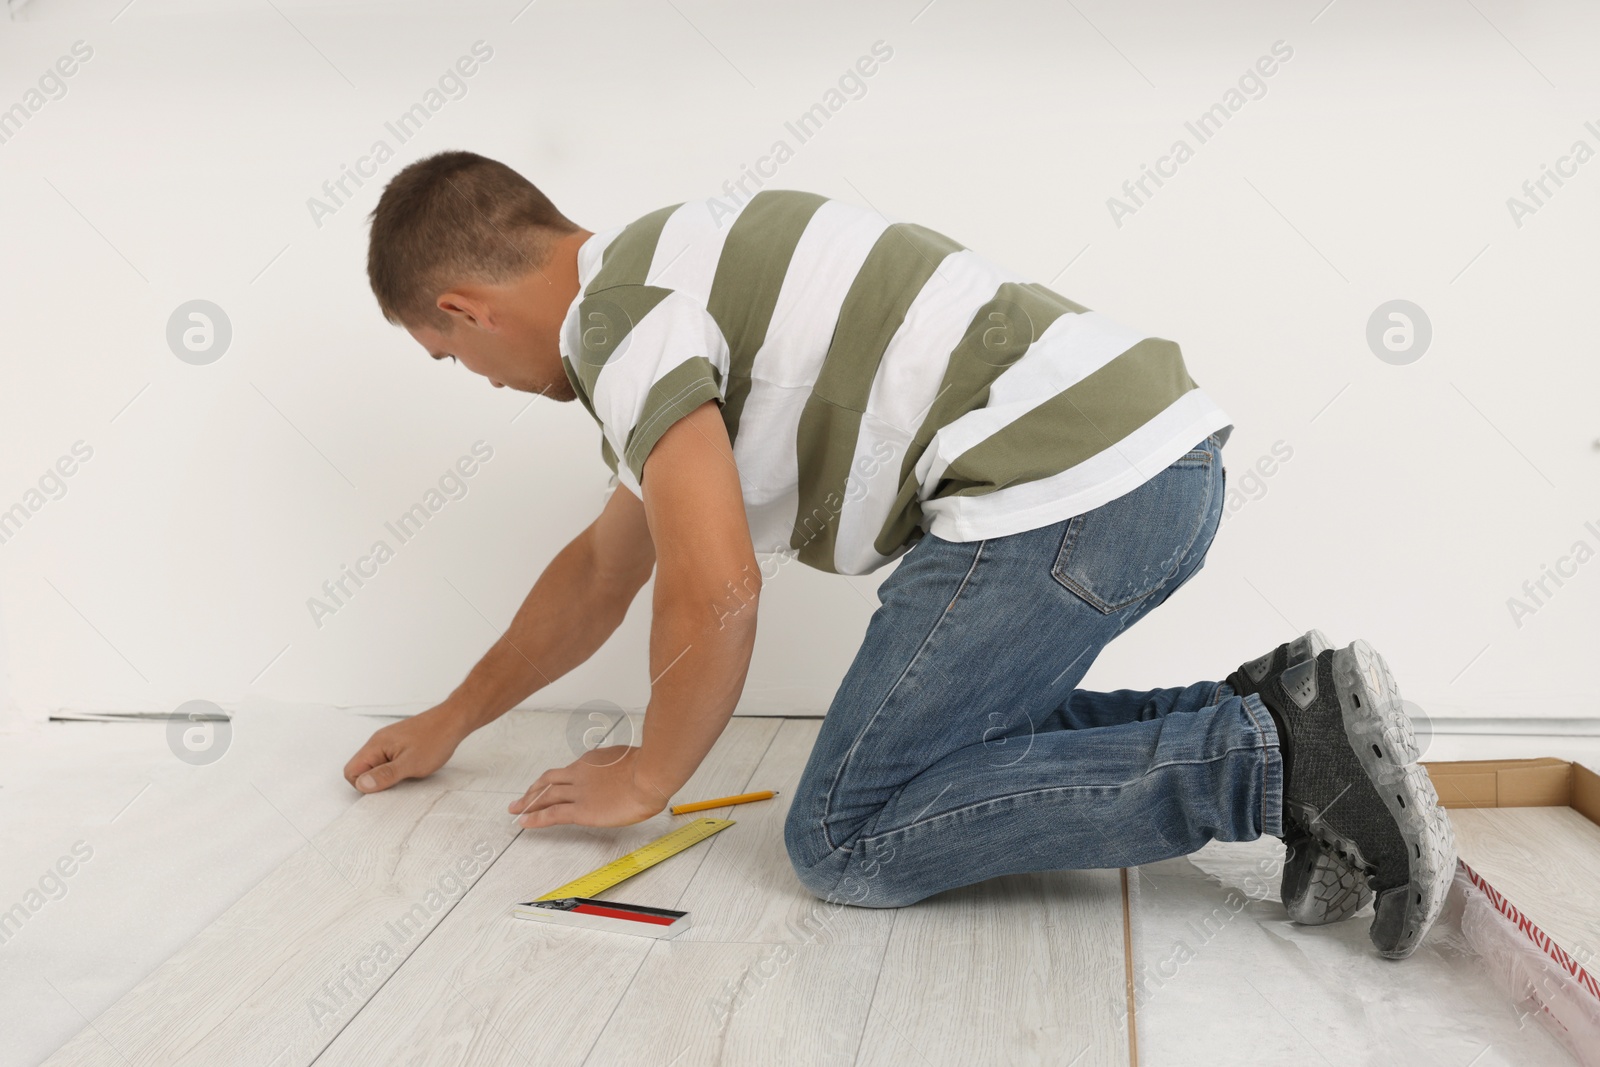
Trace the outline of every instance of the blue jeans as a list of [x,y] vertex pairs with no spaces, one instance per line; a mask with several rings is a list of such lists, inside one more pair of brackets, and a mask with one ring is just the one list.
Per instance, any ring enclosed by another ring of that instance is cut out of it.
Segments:
[[1275,724],[1255,694],[1241,699],[1218,680],[1147,691],[1092,692],[1074,688],[1105,644],[1167,598],[1199,570],[1221,518],[1226,479],[1215,434],[1146,483],[1092,511],[1043,528],[975,542],[953,542],[925,533],[884,582],[861,648],[829,707],[784,825],[787,851],[801,882],[818,897],[869,907],[900,907],[947,889],[1010,873],[1133,866],[1195,852],[1211,840],[1244,841],[1281,833],[1282,767]]

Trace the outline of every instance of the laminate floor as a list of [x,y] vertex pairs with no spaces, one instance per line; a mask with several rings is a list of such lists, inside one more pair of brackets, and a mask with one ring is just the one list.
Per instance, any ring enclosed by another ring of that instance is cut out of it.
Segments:
[[[689,909],[696,924],[669,943],[521,921],[507,910],[687,821],[664,815],[632,828],[519,830],[503,809],[544,769],[574,758],[566,712],[515,711],[469,739],[441,773],[368,798],[313,790],[378,720],[294,719],[271,746],[264,724],[289,708],[239,716],[235,749],[216,768],[175,767],[159,736],[141,727],[74,725],[74,758],[121,753],[110,769],[82,768],[99,793],[0,755],[6,782],[0,832],[99,804],[93,863],[0,956],[0,1050],[22,1011],[57,1011],[50,1064],[607,1064],[1128,1064],[1121,876],[1114,869],[1013,876],[951,891],[903,909],[857,909],[816,900],[794,880],[782,843],[782,820],[820,719],[735,718],[682,797],[779,788],[779,799],[719,811],[738,825],[612,890],[613,898]],[[1276,898],[1280,842],[1224,843],[1130,871],[1132,958],[1141,1064],[1310,1062],[1543,1067],[1571,1062],[1552,1037],[1517,1013],[1479,971],[1457,932],[1440,926],[1407,962],[1381,960],[1367,941],[1370,908],[1348,922],[1314,929],[1288,923]],[[1593,828],[1550,821],[1548,809],[1454,812],[1465,855],[1560,940],[1593,936],[1592,914],[1542,906],[1529,850],[1592,844]],[[184,912],[117,910],[116,886],[153,867],[204,906],[183,936],[164,949],[150,934]],[[64,823],[25,857],[30,872],[72,839]],[[618,724],[607,744],[636,740],[638,719]],[[130,977],[100,979],[94,958],[119,967]],[[130,745],[151,747],[149,766],[129,763]],[[181,859],[173,834],[200,841]],[[175,790],[190,782],[214,808]],[[119,937],[144,947],[119,956]],[[36,1064],[41,1052],[1,1062]],[[1575,864],[1573,879],[1600,873]]]
[[820,720],[735,719],[681,796],[718,796],[762,787],[784,790],[776,800],[705,813],[735,818],[737,825],[615,888],[608,897],[690,910],[695,926],[668,942],[526,922],[509,916],[508,908],[637,847],[688,818],[663,815],[629,828],[519,830],[503,809],[541,770],[573,759],[562,713],[518,711],[473,736],[443,773],[360,800],[46,1061],[50,1065],[316,1064],[727,1064],[930,1063],[1127,1064],[1122,897],[1118,871],[1056,872],[1005,878],[939,895],[908,909],[863,909],[821,902],[795,881],[782,845],[782,821]]
[[1600,960],[1600,827],[1569,807],[1449,809],[1461,857],[1565,950],[1577,959]]

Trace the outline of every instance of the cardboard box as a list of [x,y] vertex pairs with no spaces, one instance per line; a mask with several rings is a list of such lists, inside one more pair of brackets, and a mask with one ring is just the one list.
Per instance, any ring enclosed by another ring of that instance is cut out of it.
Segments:
[[[1524,1015],[1537,1015],[1584,1067],[1600,1067],[1600,985],[1592,945],[1559,943],[1526,912],[1526,906],[1537,903],[1539,912],[1559,917],[1568,935],[1574,931],[1571,914],[1593,914],[1596,903],[1592,888],[1572,889],[1572,879],[1559,880],[1566,889],[1528,881],[1540,872],[1501,866],[1498,873],[1475,870],[1467,857],[1460,857],[1453,893],[1462,899],[1453,910],[1470,946],[1477,952],[1491,976]],[[1600,827],[1600,775],[1582,765],[1556,758],[1423,762],[1445,809],[1490,808],[1569,807],[1590,823]],[[1592,857],[1599,849],[1583,835],[1573,843],[1589,855],[1548,855],[1549,868],[1593,869]]]
[[1423,762],[1444,808],[1556,806],[1569,806],[1600,826],[1600,775],[1582,765],[1555,758]]

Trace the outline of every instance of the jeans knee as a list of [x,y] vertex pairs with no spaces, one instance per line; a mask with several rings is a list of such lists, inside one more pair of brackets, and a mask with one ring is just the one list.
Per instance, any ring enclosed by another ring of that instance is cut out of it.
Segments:
[[785,839],[790,861],[798,880],[813,896],[833,904],[872,908],[898,908],[914,902],[925,895],[898,876],[900,872],[877,858],[864,863],[854,848],[835,849],[829,846],[821,827],[815,824],[803,825],[791,817],[785,824]]
[[814,896],[829,903],[868,906],[892,906],[873,901],[873,895],[854,872],[855,865],[852,848],[832,846],[821,823],[812,819],[797,818],[792,810],[785,824],[785,843],[789,859],[798,880]]
[[837,879],[837,871],[830,873],[819,868],[831,852],[820,825],[811,819],[800,815],[797,805],[791,808],[784,825],[784,838],[787,855],[798,879],[810,892],[822,897]]
[[838,872],[829,868],[826,864],[820,866],[806,867],[791,861],[797,880],[812,896],[824,901],[831,901],[833,891],[839,880]]

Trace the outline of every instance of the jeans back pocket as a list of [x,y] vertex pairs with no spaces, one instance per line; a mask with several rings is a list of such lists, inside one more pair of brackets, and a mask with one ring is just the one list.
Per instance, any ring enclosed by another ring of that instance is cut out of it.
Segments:
[[1051,572],[1056,581],[1105,615],[1120,610],[1153,593],[1176,573],[1205,521],[1211,490],[1212,468],[1221,462],[1208,440],[1135,489],[1095,509],[1069,519]]

